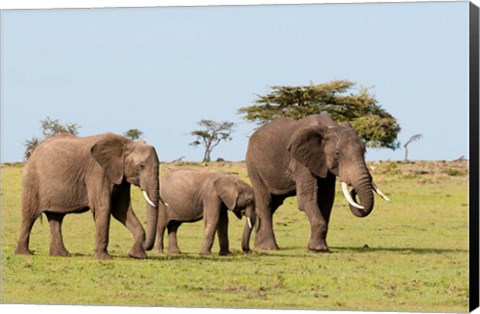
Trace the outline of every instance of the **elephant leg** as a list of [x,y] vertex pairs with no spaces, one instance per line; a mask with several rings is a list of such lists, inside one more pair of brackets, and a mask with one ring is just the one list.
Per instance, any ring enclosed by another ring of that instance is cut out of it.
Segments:
[[50,228],[50,248],[49,252],[50,256],[69,256],[71,255],[67,250],[64,245],[63,240],[61,229],[62,224],[65,214],[62,213],[46,212],[46,215],[49,222]]
[[[300,209],[304,211],[308,218],[311,229],[311,236],[307,247],[309,251],[320,252],[330,252],[326,242],[326,238],[328,227],[328,221],[324,215],[326,214],[330,215],[329,200],[330,198],[328,194],[332,192],[324,187],[319,188],[317,185],[317,180],[314,178],[310,178],[299,184],[297,182],[298,204]],[[322,200],[318,201],[319,196]],[[318,193],[314,193],[316,189]]]
[[200,255],[204,256],[211,255],[211,249],[213,245],[214,241],[215,234],[218,226],[220,213],[216,212],[217,213],[204,213],[205,226],[204,235],[204,240],[201,251],[200,250]]
[[325,242],[326,239],[330,217],[334,202],[335,196],[335,185],[336,177],[329,173],[326,179],[321,178],[317,178],[317,203],[320,210],[321,214],[325,221],[327,225],[327,229],[325,231]]
[[37,217],[33,217],[29,215],[24,212],[22,218],[21,228],[19,238],[15,252],[15,254],[26,255],[30,255],[32,254],[29,249],[29,240],[31,232],[32,229]]
[[259,191],[255,190],[256,210],[258,222],[258,228],[256,232],[255,239],[255,247],[259,249],[270,250],[278,250],[279,248],[277,243],[275,237],[273,229],[273,214],[279,206],[283,203],[283,199],[281,197],[272,195],[266,191]]
[[24,184],[22,194],[22,219],[19,237],[15,251],[15,254],[26,255],[31,255],[32,253],[29,249],[29,243],[31,231],[36,220],[41,214],[38,196],[38,192],[35,186],[35,181],[31,182],[27,179],[33,179],[29,177],[24,180]]
[[143,244],[145,240],[145,232],[143,227],[133,211],[131,204],[130,189],[130,184],[122,184],[114,188],[111,199],[111,209],[112,216],[126,227],[131,233],[134,239],[134,243],[128,254],[130,257],[142,259],[147,257]]
[[145,241],[145,232],[140,222],[136,216],[132,209],[131,204],[128,204],[126,211],[122,208],[117,208],[114,210],[112,212],[113,217],[123,224],[132,234],[134,238],[134,243],[128,254],[130,257],[142,259],[148,257],[143,246],[143,242]]
[[229,250],[228,228],[228,213],[226,209],[222,209],[220,212],[219,220],[217,229],[217,233],[219,241],[220,248],[219,255],[222,256],[227,256],[231,254]]
[[170,221],[167,226],[168,232],[168,254],[181,254],[181,252],[178,246],[177,241],[177,231],[180,226],[182,223],[178,221]]
[[154,246],[156,252],[161,253],[163,254],[164,250],[164,236],[165,230],[167,227],[168,222],[167,219],[166,210],[160,210],[159,213],[159,217],[157,222],[157,226],[156,235]]
[[310,224],[311,230],[311,234],[309,242],[307,247],[309,251],[320,252],[329,252],[329,249],[326,240],[328,225],[326,221],[322,216],[316,204],[308,204],[304,210],[308,218]]
[[113,259],[110,255],[107,250],[109,239],[110,214],[110,211],[103,208],[97,208],[94,213],[96,243],[94,259],[104,260]]

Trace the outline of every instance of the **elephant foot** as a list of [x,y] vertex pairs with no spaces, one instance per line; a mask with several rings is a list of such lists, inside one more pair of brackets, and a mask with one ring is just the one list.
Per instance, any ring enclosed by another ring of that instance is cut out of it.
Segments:
[[50,249],[49,254],[50,256],[65,257],[69,257],[72,255],[65,249],[61,249],[53,248],[55,249]]
[[231,254],[232,253],[228,250],[224,250],[226,251],[221,251],[219,252],[219,256],[230,256]]
[[157,244],[157,242],[154,246],[153,250],[155,250],[153,251],[159,254],[163,254],[164,252],[164,248],[163,243],[161,244]]
[[136,249],[132,248],[129,252],[128,255],[133,258],[139,259],[143,259],[147,258],[147,255],[145,251],[143,250]]
[[263,250],[279,250],[279,247],[273,237],[256,237],[255,240],[255,245],[254,243],[255,248]]
[[210,256],[213,254],[211,252],[207,251],[201,251],[199,254],[199,255],[204,256]]
[[309,244],[307,248],[308,248],[309,251],[317,253],[330,253],[330,250],[328,246],[324,243],[325,244],[321,244],[313,245]]
[[264,250],[279,250],[279,247],[276,245],[255,245],[256,250],[257,249]]
[[112,258],[108,252],[104,251],[99,251],[95,252],[94,258],[98,260],[111,260]]
[[275,242],[271,241],[256,241],[255,243],[255,247],[256,249],[267,250],[279,250],[279,248],[278,246]]
[[18,255],[33,255],[32,253],[28,248],[24,247],[17,246],[16,251],[15,249],[15,254]]
[[174,247],[170,248],[169,246],[168,253],[170,255],[180,255],[181,253],[180,249],[178,247]]

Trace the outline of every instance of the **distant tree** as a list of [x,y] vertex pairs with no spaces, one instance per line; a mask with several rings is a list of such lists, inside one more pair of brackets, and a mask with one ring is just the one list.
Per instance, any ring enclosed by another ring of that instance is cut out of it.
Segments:
[[124,133],[125,136],[130,138],[130,139],[134,140],[134,141],[139,139],[143,134],[143,132],[137,129],[130,129]]
[[24,157],[25,160],[28,160],[30,157],[33,151],[38,145],[41,141],[38,137],[34,136],[29,140],[26,140],[24,144],[25,148]]
[[422,135],[420,134],[416,134],[412,136],[411,136],[409,140],[403,145],[405,150],[405,152],[404,161],[408,161],[408,150],[407,146],[411,143],[418,140],[422,138]]
[[75,123],[68,123],[64,125],[61,124],[58,119],[52,120],[48,115],[45,119],[40,121],[41,125],[40,128],[44,139],[37,138],[39,137],[34,136],[29,140],[25,141],[24,145],[26,149],[24,155],[25,160],[29,159],[33,151],[37,146],[39,144],[46,139],[51,136],[58,134],[62,134],[66,133],[74,135],[78,135],[78,131],[79,125]]
[[214,148],[222,141],[228,141],[232,139],[231,135],[234,124],[233,122],[224,121],[222,122],[216,122],[211,120],[207,120],[203,119],[197,123],[203,129],[191,131],[191,135],[196,136],[196,140],[189,144],[194,146],[198,146],[203,144],[205,148],[203,162],[210,162],[211,158],[210,155]]
[[266,123],[277,117],[289,117],[297,120],[309,115],[327,111],[336,122],[349,121],[368,147],[397,149],[400,145],[396,138],[400,131],[400,127],[396,119],[378,104],[376,98],[370,94],[368,88],[363,88],[357,93],[347,93],[355,84],[351,82],[342,80],[335,80],[321,84],[313,84],[302,86],[273,86],[267,95],[259,95],[252,105],[238,109],[238,113],[243,115],[243,118],[259,125]]
[[51,136],[58,134],[62,134],[66,133],[74,135],[78,135],[78,131],[79,125],[75,123],[68,123],[64,125],[61,124],[58,119],[52,120],[48,115],[45,119],[40,121],[41,123],[41,127],[42,133],[45,139]]

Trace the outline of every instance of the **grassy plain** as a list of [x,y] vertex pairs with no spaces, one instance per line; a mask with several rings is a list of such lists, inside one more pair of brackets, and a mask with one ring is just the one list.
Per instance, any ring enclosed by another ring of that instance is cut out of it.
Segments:
[[[392,201],[386,202],[377,197],[375,210],[368,218],[356,218],[350,213],[342,194],[338,191],[331,219],[328,240],[332,253],[318,254],[307,252],[306,247],[309,236],[309,226],[305,215],[296,209],[296,201],[294,197],[287,200],[274,216],[275,231],[281,251],[255,251],[250,256],[241,253],[240,242],[244,221],[239,221],[230,213],[229,233],[232,256],[218,257],[218,241],[214,245],[212,257],[199,257],[203,233],[203,223],[183,224],[178,233],[179,246],[185,254],[178,256],[168,256],[150,252],[148,260],[133,260],[126,255],[133,241],[130,232],[112,218],[109,249],[114,258],[111,262],[92,260],[94,244],[94,225],[91,213],[66,216],[63,227],[65,245],[73,255],[69,258],[48,257],[49,227],[46,218],[36,223],[33,229],[30,248],[34,251],[34,256],[17,256],[13,255],[20,226],[21,182],[22,165],[1,165],[1,303],[128,305],[242,308],[326,309],[343,310],[468,312],[469,291],[468,246],[468,162],[418,162],[412,163],[382,162],[368,164],[376,181]],[[248,182],[244,163],[212,163],[207,166],[236,174]],[[145,205],[139,189],[133,188],[133,207],[138,217],[145,223]],[[161,165],[162,175],[177,167],[207,167],[201,164],[179,163]]]

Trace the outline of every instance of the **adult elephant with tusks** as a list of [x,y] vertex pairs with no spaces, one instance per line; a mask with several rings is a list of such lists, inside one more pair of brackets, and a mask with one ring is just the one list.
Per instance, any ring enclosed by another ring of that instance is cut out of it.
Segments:
[[[326,240],[330,215],[334,200],[336,177],[340,179],[343,192],[352,213],[358,217],[366,217],[372,212],[374,205],[373,191],[388,200],[375,184],[365,162],[365,146],[349,123],[336,124],[327,113],[323,113],[306,117],[300,120],[293,120],[289,118],[278,118],[256,130],[249,139],[246,160],[247,170],[255,192],[256,210],[259,225],[255,237],[255,247],[261,249],[279,249],[273,231],[273,214],[287,197],[296,195],[299,209],[307,215],[311,230],[308,250],[318,252],[329,252]],[[354,187],[349,193],[348,186]]]
[[[151,249],[154,244],[160,197],[159,192],[159,161],[154,147],[142,141],[135,142],[122,136],[109,133],[86,137],[80,137],[64,134],[50,137],[35,148],[24,169],[22,203],[22,224],[15,254],[32,254],[29,250],[29,240],[34,221],[44,212],[49,222],[51,234],[50,249],[49,253],[53,256],[70,256],[64,245],[61,232],[61,227],[64,216],[70,213],[80,213],[90,210],[93,214],[95,226],[96,245],[94,258],[99,259],[112,259],[107,250],[109,236],[110,214],[127,227],[133,235],[134,243],[128,255],[135,258],[147,258],[145,251]],[[146,200],[147,212],[147,234],[132,209],[130,192],[131,184],[140,187]]]

